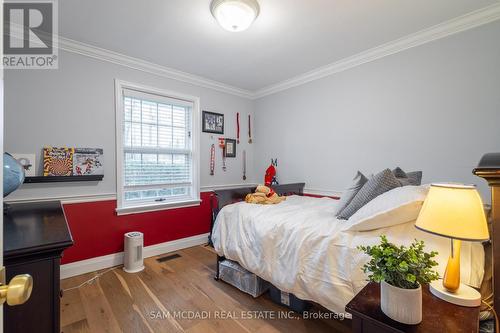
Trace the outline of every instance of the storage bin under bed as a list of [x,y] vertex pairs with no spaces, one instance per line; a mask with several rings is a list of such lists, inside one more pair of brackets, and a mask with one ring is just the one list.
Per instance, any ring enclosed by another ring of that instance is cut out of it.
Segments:
[[300,313],[304,313],[302,312],[307,311],[313,306],[310,302],[303,300],[297,297],[291,293],[284,292],[274,286],[275,285],[270,285],[270,296],[272,300],[276,303],[286,307],[294,311]]
[[236,262],[226,259],[226,260],[219,262],[219,278],[227,283],[232,285],[240,290],[253,296],[254,298],[259,296],[266,292],[269,288],[270,284],[256,275],[250,272],[242,267]]

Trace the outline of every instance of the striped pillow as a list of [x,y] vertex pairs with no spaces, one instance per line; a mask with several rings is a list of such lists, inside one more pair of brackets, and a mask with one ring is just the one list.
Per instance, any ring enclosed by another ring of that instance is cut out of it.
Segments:
[[343,192],[339,201],[337,205],[336,215],[342,211],[352,200],[354,197],[363,186],[368,180],[369,179],[365,176],[359,171],[358,171],[356,175],[353,179],[351,186],[344,191]]
[[416,171],[405,173],[399,166],[392,171],[396,178],[400,181],[402,186],[412,185],[415,186],[419,186],[421,185],[422,177],[422,171]]
[[340,219],[348,219],[362,207],[378,196],[392,189],[402,186],[400,181],[396,177],[390,169],[385,169],[368,180],[358,192],[351,201],[337,216]]

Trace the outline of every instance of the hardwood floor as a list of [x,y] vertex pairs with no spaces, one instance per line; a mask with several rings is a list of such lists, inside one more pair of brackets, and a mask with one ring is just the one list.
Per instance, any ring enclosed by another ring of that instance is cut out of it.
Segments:
[[[200,246],[174,252],[181,256],[160,263],[156,259],[165,255],[145,259],[145,271],[133,274],[126,273],[119,267],[101,276],[92,284],[65,292],[61,300],[61,325],[63,333],[82,332],[176,332],[203,333],[226,332],[232,333],[243,332],[256,332],[260,333],[277,332],[350,332],[350,321],[291,318],[275,318],[280,314],[289,314],[288,310],[272,302],[266,294],[256,299],[221,281],[213,280],[216,257],[211,248]],[[77,285],[95,276],[97,272],[86,274],[61,281],[62,288],[66,289]]]

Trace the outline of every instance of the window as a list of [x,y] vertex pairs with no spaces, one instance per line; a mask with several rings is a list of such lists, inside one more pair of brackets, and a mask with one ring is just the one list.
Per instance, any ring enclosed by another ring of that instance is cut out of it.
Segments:
[[126,214],[145,211],[194,205],[199,204],[198,130],[199,116],[199,103],[197,98],[145,87],[116,80],[117,157],[117,214]]

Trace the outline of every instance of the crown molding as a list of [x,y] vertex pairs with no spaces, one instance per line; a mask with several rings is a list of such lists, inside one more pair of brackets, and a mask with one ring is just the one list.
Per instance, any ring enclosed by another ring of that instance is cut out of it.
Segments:
[[77,41],[60,36],[58,36],[58,48],[65,51],[78,54],[89,57],[127,67],[170,79],[176,80],[195,85],[242,97],[251,99],[255,94],[251,91],[228,85],[220,82],[160,65],[140,59]]
[[367,50],[357,54],[318,68],[284,81],[258,90],[254,92],[253,99],[256,99],[295,87],[313,81],[341,72],[384,57],[452,35],[467,30],[495,21],[500,19],[500,3],[497,3],[436,25],[401,38]]
[[143,60],[60,36],[58,38],[58,48],[65,51],[74,53],[138,70],[159,76],[203,87],[249,99],[257,99],[323,78],[409,49],[464,31],[489,23],[500,19],[500,2],[444,22],[434,26],[381,45],[321,67],[315,69],[275,84],[253,91],[239,88],[216,81]]

